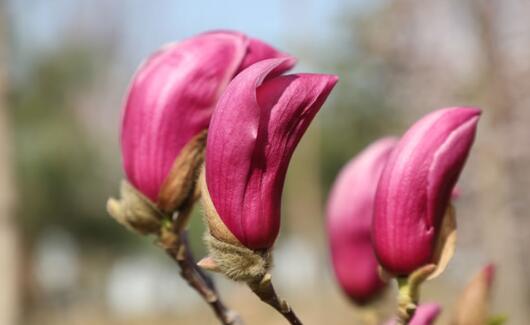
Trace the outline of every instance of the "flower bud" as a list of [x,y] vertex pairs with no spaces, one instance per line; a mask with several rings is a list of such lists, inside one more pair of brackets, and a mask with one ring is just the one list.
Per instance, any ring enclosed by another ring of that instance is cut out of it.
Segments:
[[130,86],[124,109],[121,133],[121,142],[124,168],[128,181],[139,191],[166,212],[171,213],[189,196],[196,178],[196,170],[201,164],[207,130],[213,109],[220,95],[228,83],[237,73],[251,64],[263,59],[282,56],[284,55],[266,44],[240,33],[219,31],[201,34],[178,43],[169,44],[148,58],[137,71]]
[[459,297],[452,325],[478,325],[487,324],[489,316],[489,305],[492,287],[495,271],[495,265],[489,264],[478,273],[467,286]]
[[[127,180],[136,191],[127,191],[130,198],[109,202],[109,212],[122,223],[137,223],[136,218],[129,213],[120,213],[116,211],[135,211],[124,206],[137,194],[141,194],[135,202],[148,200],[158,212],[152,216],[153,220],[161,214],[168,215],[195,201],[195,185],[199,167],[203,164],[206,133],[214,106],[230,80],[242,70],[250,65],[263,59],[285,56],[280,52],[262,42],[237,32],[217,31],[198,35],[180,42],[167,45],[152,55],[140,66],[131,83],[127,96],[123,113],[121,132],[121,145],[124,168]],[[118,202],[122,209],[116,209]],[[144,233],[143,227],[137,231]]]
[[151,202],[135,189],[126,181],[122,181],[120,191],[121,199],[117,200],[112,198],[107,201],[107,210],[109,214],[115,218],[115,220],[126,227],[145,235],[150,234],[156,234],[161,226],[161,221],[162,217],[158,209]]
[[375,251],[379,261],[385,270],[397,276],[405,276],[427,264],[437,264],[442,259],[447,263],[447,257],[437,249],[445,244],[439,240],[447,234],[446,227],[457,227],[449,218],[453,216],[452,212],[448,212],[451,193],[464,165],[475,137],[476,129],[480,113],[479,109],[455,107],[439,110],[429,114],[413,125],[400,140],[390,157],[381,177],[376,194],[373,227],[373,236]]
[[[216,263],[225,265],[225,269],[229,267],[224,263],[227,259],[221,257],[223,252],[233,248],[215,249],[225,244],[242,249],[267,255],[278,234],[280,222],[280,202],[286,171],[293,152],[303,134],[331,91],[337,81],[337,76],[318,74],[302,74],[280,75],[295,64],[292,58],[263,60],[251,66],[239,74],[229,85],[219,101],[213,114],[210,126],[206,149],[204,182],[202,186],[203,200],[211,236],[210,245],[212,256]],[[271,263],[262,263],[265,267]],[[237,276],[231,277],[237,280]]]
[[364,304],[376,296],[384,286],[384,282],[379,278],[378,263],[374,253],[371,238],[371,228],[375,193],[381,173],[393,148],[398,140],[394,138],[384,138],[370,145],[347,164],[341,171],[334,183],[330,194],[327,206],[327,227],[333,266],[336,277],[341,287],[348,297],[358,304]]

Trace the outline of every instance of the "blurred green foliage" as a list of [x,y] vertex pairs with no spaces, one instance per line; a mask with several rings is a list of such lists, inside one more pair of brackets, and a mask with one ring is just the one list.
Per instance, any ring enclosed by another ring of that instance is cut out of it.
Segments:
[[381,137],[388,136],[399,136],[399,129],[401,125],[401,120],[398,114],[393,108],[392,104],[381,94],[385,93],[386,82],[385,77],[380,68],[377,64],[371,64],[369,59],[356,52],[352,52],[342,60],[338,62],[334,68],[336,74],[340,75],[340,82],[333,94],[334,101],[330,102],[322,115],[322,135],[321,150],[322,182],[325,189],[329,189],[339,170],[353,157],[366,146]]
[[[36,55],[30,66],[25,67],[25,73],[11,85],[9,97],[11,118],[14,125],[15,154],[17,173],[18,220],[29,241],[46,227],[56,225],[66,228],[87,247],[136,247],[135,243],[148,242],[152,239],[143,239],[125,230],[109,218],[105,210],[105,203],[108,195],[116,195],[119,178],[109,180],[109,172],[105,171],[99,143],[94,143],[86,130],[91,121],[82,121],[78,102],[102,75],[108,64],[98,46],[90,46],[66,44],[52,52]],[[322,128],[320,143],[320,163],[324,196],[341,167],[365,146],[380,137],[392,134],[399,126],[399,119],[390,103],[379,94],[384,94],[387,80],[381,67],[359,52],[351,51],[325,70],[332,70],[341,77],[340,83],[319,119]],[[196,209],[190,231],[193,249],[203,253],[201,234],[204,229],[200,219],[200,210]]]
[[[118,179],[109,181],[97,143],[93,143],[85,128],[91,123],[83,122],[76,106],[79,100],[100,76],[107,65],[96,48],[69,44],[43,55],[38,55],[22,76],[10,88],[9,101],[11,118],[14,128],[18,207],[18,219],[28,242],[48,226],[58,225],[72,232],[87,247],[135,247],[134,243],[149,241],[126,231],[109,218],[105,210],[105,203],[109,194],[117,194]],[[320,158],[322,171],[322,185],[328,190],[340,168],[366,145],[380,137],[390,134],[400,124],[395,121],[391,105],[379,94],[384,93],[384,83],[375,66],[357,64],[368,61],[353,53],[342,62],[337,63],[332,69],[341,76],[340,86],[336,90],[332,101],[320,116],[322,131]],[[201,234],[203,230],[199,209],[196,209],[190,231],[193,249],[203,253]]]
[[132,238],[107,216],[105,209],[106,198],[111,191],[98,153],[86,132],[86,123],[82,125],[76,107],[76,102],[84,91],[95,81],[95,74],[106,66],[94,50],[82,46],[68,45],[47,54],[36,56],[36,60],[25,70],[25,74],[10,86],[9,103],[14,136],[14,150],[17,184],[17,217],[27,241],[31,241],[40,231],[48,226],[58,225],[72,232],[80,241],[102,246],[115,245],[126,242],[118,239]]

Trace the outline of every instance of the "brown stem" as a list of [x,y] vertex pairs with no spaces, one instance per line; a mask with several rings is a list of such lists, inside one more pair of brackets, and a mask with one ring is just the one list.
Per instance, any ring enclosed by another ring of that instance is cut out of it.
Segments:
[[171,227],[162,227],[160,235],[160,242],[163,247],[171,258],[179,265],[182,278],[186,280],[189,285],[196,290],[199,294],[210,306],[221,323],[225,325],[240,325],[244,324],[238,314],[226,307],[220,298],[213,283],[209,277],[197,268],[187,241],[187,232],[184,228],[192,208],[185,208],[178,214]]
[[188,239],[188,231],[186,230],[181,232],[179,236],[180,236],[182,243],[183,246],[187,249],[189,253],[187,254],[188,258],[187,261],[199,275],[204,281],[206,284],[212,291],[217,292],[217,289],[215,284],[212,278],[199,267],[198,267],[197,263],[193,257],[193,255],[191,252]]
[[249,287],[261,300],[269,305],[279,312],[284,318],[288,320],[290,324],[295,325],[302,325],[302,323],[296,315],[292,309],[286,301],[278,297],[272,284],[271,280],[271,276],[268,272],[259,280],[247,283]]

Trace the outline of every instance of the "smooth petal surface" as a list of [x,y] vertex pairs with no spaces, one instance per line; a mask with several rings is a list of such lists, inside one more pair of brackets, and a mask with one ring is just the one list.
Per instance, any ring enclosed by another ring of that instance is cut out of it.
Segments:
[[373,236],[376,254],[382,266],[388,271],[396,275],[406,275],[422,266],[432,262],[436,238],[452,191],[467,158],[475,136],[480,110],[473,108],[463,108],[455,107],[436,111],[424,117],[410,128],[402,138],[390,157],[381,177],[377,190],[373,226]]
[[236,32],[209,32],[180,42],[167,45],[149,58],[137,71],[130,86],[122,119],[121,142],[124,168],[128,179],[135,187],[155,203],[161,186],[181,149],[197,134],[208,127],[212,111],[220,95],[230,80],[241,70],[258,60],[284,55],[266,44]]
[[278,233],[280,220],[280,202],[284,179],[290,158],[301,137],[327,97],[337,80],[336,76],[315,74],[297,74],[285,76],[278,76],[294,64],[293,59],[271,59],[256,63],[239,74],[230,84],[219,101],[212,118],[206,149],[206,182],[213,203],[220,217],[227,227],[241,243],[251,249],[257,250],[271,247]]
[[374,253],[371,238],[371,227],[376,188],[382,171],[392,150],[397,142],[397,138],[384,138],[372,144],[360,153],[341,170],[331,190],[326,210],[328,234],[334,271],[337,279],[344,292],[355,302],[361,304],[366,302],[375,296],[385,286],[378,274],[378,263]]

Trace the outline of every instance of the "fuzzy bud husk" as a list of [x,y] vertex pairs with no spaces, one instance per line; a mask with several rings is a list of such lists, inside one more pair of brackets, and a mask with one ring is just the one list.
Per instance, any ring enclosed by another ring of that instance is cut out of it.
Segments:
[[191,139],[183,148],[175,160],[172,167],[161,188],[158,196],[157,207],[165,213],[170,214],[180,209],[183,204],[190,201],[190,197],[194,196],[197,178],[204,160],[204,151],[206,142],[207,132],[208,131],[204,130]]
[[120,188],[121,199],[110,198],[107,202],[107,212],[119,223],[134,231],[144,234],[156,234],[159,232],[163,215],[152,202],[143,195],[125,180],[122,180]]
[[208,230],[204,238],[209,251],[210,257],[215,264],[215,268],[218,272],[222,273],[232,280],[244,282],[254,282],[264,277],[270,269],[272,265],[272,258],[271,249],[263,251],[255,251],[248,248],[241,244],[237,238],[233,235],[220,218],[214,206],[208,191],[205,179],[204,168],[199,179],[199,185],[201,189],[201,200],[203,205],[204,213]]
[[437,237],[434,254],[433,263],[437,266],[433,273],[429,275],[428,280],[431,280],[439,276],[445,270],[453,256],[456,248],[457,232],[457,228],[456,215],[454,206],[450,203],[447,208],[440,227],[439,233]]

